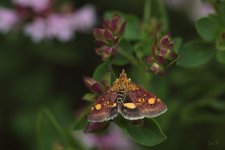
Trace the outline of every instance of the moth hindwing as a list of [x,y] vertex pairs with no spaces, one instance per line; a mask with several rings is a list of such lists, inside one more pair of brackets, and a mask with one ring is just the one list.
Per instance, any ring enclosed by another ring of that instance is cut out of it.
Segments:
[[124,70],[123,70],[118,79],[113,83],[112,87],[105,92],[102,96],[98,98],[93,106],[89,115],[88,116],[88,120],[91,122],[101,122],[110,120],[116,117],[119,113],[125,118],[129,120],[134,120],[146,118],[150,118],[158,116],[165,112],[167,110],[167,106],[156,96],[150,92],[149,92],[145,89],[132,82],[128,79],[126,74]]

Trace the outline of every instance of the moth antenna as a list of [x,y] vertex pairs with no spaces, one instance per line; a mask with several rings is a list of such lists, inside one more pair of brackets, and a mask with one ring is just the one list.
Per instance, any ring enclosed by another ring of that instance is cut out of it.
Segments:
[[122,74],[121,72],[120,77],[127,77],[127,75],[124,68],[123,70],[122,68]]

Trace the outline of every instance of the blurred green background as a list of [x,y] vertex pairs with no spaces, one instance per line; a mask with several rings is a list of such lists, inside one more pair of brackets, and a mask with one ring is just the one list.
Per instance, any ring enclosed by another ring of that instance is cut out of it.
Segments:
[[[91,75],[95,69],[101,62],[100,57],[96,55],[94,50],[95,46],[94,39],[91,32],[87,33],[77,33],[75,37],[68,42],[60,42],[56,40],[33,43],[30,38],[19,32],[11,32],[7,34],[0,34],[0,111],[0,150],[24,150],[37,149],[37,135],[35,129],[38,111],[44,107],[49,109],[61,125],[65,128],[70,128],[75,120],[77,115],[87,103],[82,100],[82,96],[89,90],[84,86],[82,78],[87,75]],[[156,119],[167,136],[167,140],[160,144],[154,147],[148,147],[138,146],[138,149],[202,149],[220,150],[225,149],[225,65],[217,62],[215,58],[208,63],[199,67],[190,68],[186,68],[176,65],[170,69],[166,78],[157,76],[153,76],[151,88],[152,92],[160,96],[168,106],[168,112]],[[78,8],[87,3],[91,3],[96,7],[98,20],[97,27],[101,24],[104,12],[110,10],[118,10],[126,13],[130,13],[142,17],[144,0],[135,0],[123,1],[119,0],[109,1],[97,0],[93,1],[79,0],[71,1]],[[166,7],[168,13],[170,32],[173,37],[181,37],[184,43],[190,40],[199,38],[193,22],[189,18],[186,12],[180,10],[176,10]],[[44,149],[52,149],[52,141],[60,141],[59,135],[48,119],[43,118],[42,131],[40,135]],[[10,1],[6,0],[1,0],[0,6],[11,7]],[[61,0],[60,3],[65,2]]]

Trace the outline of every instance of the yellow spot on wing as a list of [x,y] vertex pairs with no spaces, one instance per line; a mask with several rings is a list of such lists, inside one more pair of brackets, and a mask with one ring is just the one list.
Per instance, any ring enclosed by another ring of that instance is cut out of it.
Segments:
[[112,107],[116,107],[118,105],[115,103],[113,103]]
[[138,102],[141,103],[143,103],[145,101],[144,98],[138,98]]
[[138,98],[138,102],[141,103],[142,102],[141,98]]
[[149,98],[148,101],[149,104],[155,104],[156,99],[154,98]]
[[100,110],[101,108],[101,104],[96,104],[95,107],[96,110]]
[[135,104],[133,103],[124,103],[123,106],[129,108],[129,109],[133,109],[136,108]]

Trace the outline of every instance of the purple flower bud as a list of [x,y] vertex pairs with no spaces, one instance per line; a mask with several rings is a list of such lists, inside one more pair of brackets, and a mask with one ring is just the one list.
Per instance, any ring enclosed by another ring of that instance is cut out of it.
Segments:
[[111,24],[111,28],[113,32],[116,32],[120,26],[120,17],[118,16],[114,16]]
[[160,55],[159,59],[160,61],[160,57],[162,60],[172,60],[176,58],[177,56],[173,51],[169,49],[164,48],[160,50],[160,52],[159,57]]
[[163,74],[165,70],[163,65],[159,64],[161,63],[154,62],[153,64],[152,62],[151,68],[150,68],[153,73],[156,74]]
[[168,34],[164,35],[164,36],[159,39],[161,40],[156,40],[153,46],[152,51],[154,56],[156,60],[160,61],[162,63],[166,63],[168,61],[175,59],[177,55],[175,53],[173,50],[173,47],[174,43],[171,39],[171,38],[170,34]]
[[154,59],[154,57],[152,56],[148,56],[147,58],[146,56],[146,60],[145,58],[146,63],[150,64],[153,63]]
[[112,47],[108,47],[103,45],[102,47],[96,48],[96,53],[101,56],[102,56],[103,60],[104,60],[110,57],[110,56],[114,56],[116,54],[117,50],[116,48]]
[[120,37],[124,31],[126,26],[126,22],[124,22],[121,26],[118,32],[118,36]]
[[160,50],[160,55],[164,57],[167,53],[169,51],[165,48],[164,48]]
[[83,78],[84,83],[87,88],[94,93],[102,93],[103,92],[102,89],[101,85],[95,80],[92,78],[87,76]]
[[108,127],[109,123],[110,122],[92,122],[88,124],[84,130],[84,133],[89,133],[98,132]]
[[104,35],[105,29],[103,29],[97,28],[93,30],[93,34],[95,39],[97,40],[95,41],[105,41],[105,36]]
[[115,41],[113,36],[112,32],[108,31],[110,30],[105,30],[104,33],[104,37],[106,41],[110,42],[110,43]]
[[167,34],[161,38],[160,43],[160,47],[161,47],[169,49],[173,49],[173,45],[174,43],[171,39],[171,38],[170,34]]
[[166,72],[165,67],[166,69],[173,59],[174,60],[177,56],[177,54],[173,51],[173,47],[174,43],[171,39],[171,36],[168,34],[167,34],[162,37],[158,39],[159,38],[156,38],[154,43],[153,44],[152,51],[152,55],[148,56],[147,56],[146,60],[145,60],[147,64],[150,64],[150,70],[155,74],[165,75]]

